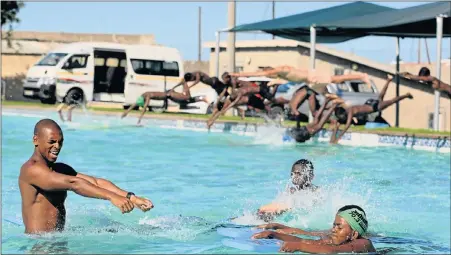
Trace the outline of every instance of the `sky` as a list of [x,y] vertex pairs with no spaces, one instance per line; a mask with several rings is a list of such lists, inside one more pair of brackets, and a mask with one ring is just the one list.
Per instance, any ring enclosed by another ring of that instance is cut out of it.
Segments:
[[[14,29],[20,31],[91,33],[142,34],[153,34],[157,43],[167,46],[178,48],[185,60],[198,60],[198,8],[201,7],[201,39],[203,43],[215,41],[215,31],[228,27],[227,12],[227,2],[206,2],[25,2],[25,6],[18,14],[21,22],[15,25]],[[389,63],[395,60],[396,48],[396,39],[391,37],[377,37],[371,36],[337,44],[327,44],[328,47],[356,54],[381,63]],[[272,2],[252,2],[236,2],[236,25],[256,22],[272,18]],[[344,4],[348,2],[285,2],[275,2],[275,14],[276,18]],[[418,62],[418,39],[402,39],[400,45],[400,58],[405,62]],[[271,34],[237,33],[235,40],[272,39]],[[423,4],[427,2],[372,2],[377,4],[395,8],[403,8]],[[427,39],[427,43],[431,62],[435,64],[437,43],[435,39]],[[450,38],[442,40],[442,58],[450,58]],[[424,39],[421,39],[422,63],[427,59]],[[209,48],[202,48],[202,60],[209,60]],[[225,33],[221,40],[227,40]]]

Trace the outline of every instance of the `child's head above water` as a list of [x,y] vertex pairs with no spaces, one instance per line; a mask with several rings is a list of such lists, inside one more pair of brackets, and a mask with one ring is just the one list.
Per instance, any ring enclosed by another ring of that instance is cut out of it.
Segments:
[[291,177],[293,185],[294,185],[301,189],[304,187],[310,186],[314,177],[314,167],[311,161],[310,161],[306,159],[300,159],[293,164],[291,172]]

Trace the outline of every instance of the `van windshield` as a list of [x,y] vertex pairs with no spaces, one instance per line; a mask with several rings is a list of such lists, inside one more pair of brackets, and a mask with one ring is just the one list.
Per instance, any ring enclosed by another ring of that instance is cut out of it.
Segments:
[[35,65],[39,66],[55,66],[68,54],[64,53],[51,53],[47,55],[44,58]]

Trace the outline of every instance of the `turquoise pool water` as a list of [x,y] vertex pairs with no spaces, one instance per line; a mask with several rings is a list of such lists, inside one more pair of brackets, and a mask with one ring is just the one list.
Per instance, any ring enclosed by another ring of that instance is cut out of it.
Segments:
[[[255,137],[160,128],[148,124],[141,128],[129,126],[137,120],[132,117],[120,122],[116,117],[86,116],[75,115],[72,126],[62,125],[66,141],[58,160],[70,164],[80,172],[109,179],[119,186],[151,199],[156,207],[145,214],[139,210],[123,215],[107,201],[85,198],[69,192],[66,204],[68,218],[65,232],[30,238],[23,234],[24,228],[16,223],[21,222],[20,195],[17,183],[20,166],[32,154],[33,146],[31,142],[34,124],[42,117],[58,118],[53,112],[40,112],[3,110],[2,118],[2,253],[108,253],[112,254],[139,253],[250,253],[223,246],[215,228],[225,224],[253,225],[261,223],[252,214],[258,207],[275,199],[293,204],[297,209],[277,218],[277,222],[308,229],[326,229],[330,227],[337,209],[346,204],[358,204],[366,210],[369,222],[369,230],[378,249],[389,250],[391,254],[404,253],[450,253],[450,155],[437,153],[391,148],[364,148],[315,144],[296,145],[291,143],[280,143],[281,135],[267,130]],[[320,192],[294,197],[284,195],[283,190],[288,181],[291,164],[301,158],[311,159],[315,166],[315,184],[321,187]],[[239,217],[232,222],[226,220],[235,216]],[[110,128],[100,129],[108,124]]]

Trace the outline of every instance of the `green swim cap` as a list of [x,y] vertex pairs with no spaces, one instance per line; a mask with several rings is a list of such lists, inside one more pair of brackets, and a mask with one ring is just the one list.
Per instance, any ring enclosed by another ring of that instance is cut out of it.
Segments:
[[366,232],[368,228],[368,224],[365,213],[357,208],[353,208],[340,212],[338,215],[344,219],[349,224],[352,229],[356,231],[361,235],[362,235]]

